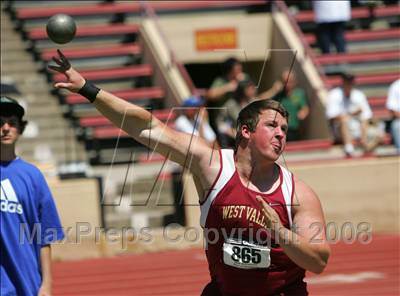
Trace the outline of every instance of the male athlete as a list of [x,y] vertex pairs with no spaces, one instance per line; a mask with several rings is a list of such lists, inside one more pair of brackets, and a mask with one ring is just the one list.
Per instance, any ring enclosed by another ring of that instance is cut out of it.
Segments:
[[285,147],[288,124],[288,114],[278,102],[270,100],[258,100],[246,106],[239,114],[237,142],[236,150],[213,150],[205,141],[200,138],[176,131],[168,127],[141,107],[129,103],[104,90],[98,88],[83,78],[77,71],[73,69],[61,51],[57,51],[59,56],[53,58],[57,65],[48,67],[65,75],[68,81],[56,83],[55,87],[77,92],[86,97],[106,117],[138,141],[187,168],[192,172],[200,199],[201,211],[201,224],[204,228],[208,243],[206,252],[212,281],[204,289],[202,295],[308,295],[304,280],[305,270],[320,274],[327,264],[330,249],[326,241],[324,226],[324,216],[318,197],[306,184],[296,178],[288,171],[275,163]]

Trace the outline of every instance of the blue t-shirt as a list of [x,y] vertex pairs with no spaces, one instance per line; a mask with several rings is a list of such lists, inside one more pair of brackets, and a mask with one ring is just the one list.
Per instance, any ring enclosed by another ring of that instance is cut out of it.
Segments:
[[41,283],[40,248],[63,238],[64,235],[53,198],[46,182],[41,172],[34,166],[19,158],[9,162],[0,162],[1,198],[0,224],[1,230],[0,236],[1,270],[0,276],[1,286],[1,295],[37,295]]

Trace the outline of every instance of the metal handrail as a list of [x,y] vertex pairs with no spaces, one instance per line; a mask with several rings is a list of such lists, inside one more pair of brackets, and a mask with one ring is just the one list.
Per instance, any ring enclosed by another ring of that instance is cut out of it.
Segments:
[[280,11],[286,15],[290,23],[297,34],[303,47],[305,51],[306,56],[308,56],[316,67],[319,74],[324,82],[326,81],[326,76],[322,68],[320,63],[317,60],[314,52],[309,45],[306,40],[304,34],[300,28],[293,15],[290,13],[288,8],[285,2],[281,0],[276,0],[272,3],[274,3],[276,8]]
[[187,84],[192,95],[197,93],[196,88],[191,78],[186,69],[182,64],[176,57],[169,42],[160,26],[159,22],[158,17],[153,7],[146,2],[148,1],[140,1],[141,6],[143,11],[145,15],[153,20],[158,31],[161,37],[169,52],[172,64],[177,67],[178,70]]

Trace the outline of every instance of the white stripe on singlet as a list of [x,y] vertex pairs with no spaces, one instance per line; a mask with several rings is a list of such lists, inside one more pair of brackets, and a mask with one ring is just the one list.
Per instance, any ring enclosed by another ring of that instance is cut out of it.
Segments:
[[290,172],[285,168],[281,166],[280,167],[282,172],[283,178],[282,186],[281,186],[287,210],[288,217],[290,226],[292,226],[292,219],[291,208],[293,189],[293,182],[292,173]]
[[232,177],[235,171],[234,155],[234,151],[230,149],[220,149],[222,159],[221,160],[221,172],[214,186],[210,190],[210,192],[205,202],[200,206],[201,214],[200,219],[200,223],[201,227],[205,228],[206,221],[210,207],[212,203],[215,199],[218,194],[228,182]]

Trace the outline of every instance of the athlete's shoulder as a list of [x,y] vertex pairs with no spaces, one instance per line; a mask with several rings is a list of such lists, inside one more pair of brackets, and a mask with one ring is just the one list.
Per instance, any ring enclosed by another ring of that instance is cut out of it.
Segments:
[[294,174],[294,178],[295,188],[297,198],[301,199],[303,201],[309,201],[314,200],[319,201],[318,195],[316,193],[312,188],[312,187],[296,176]]

